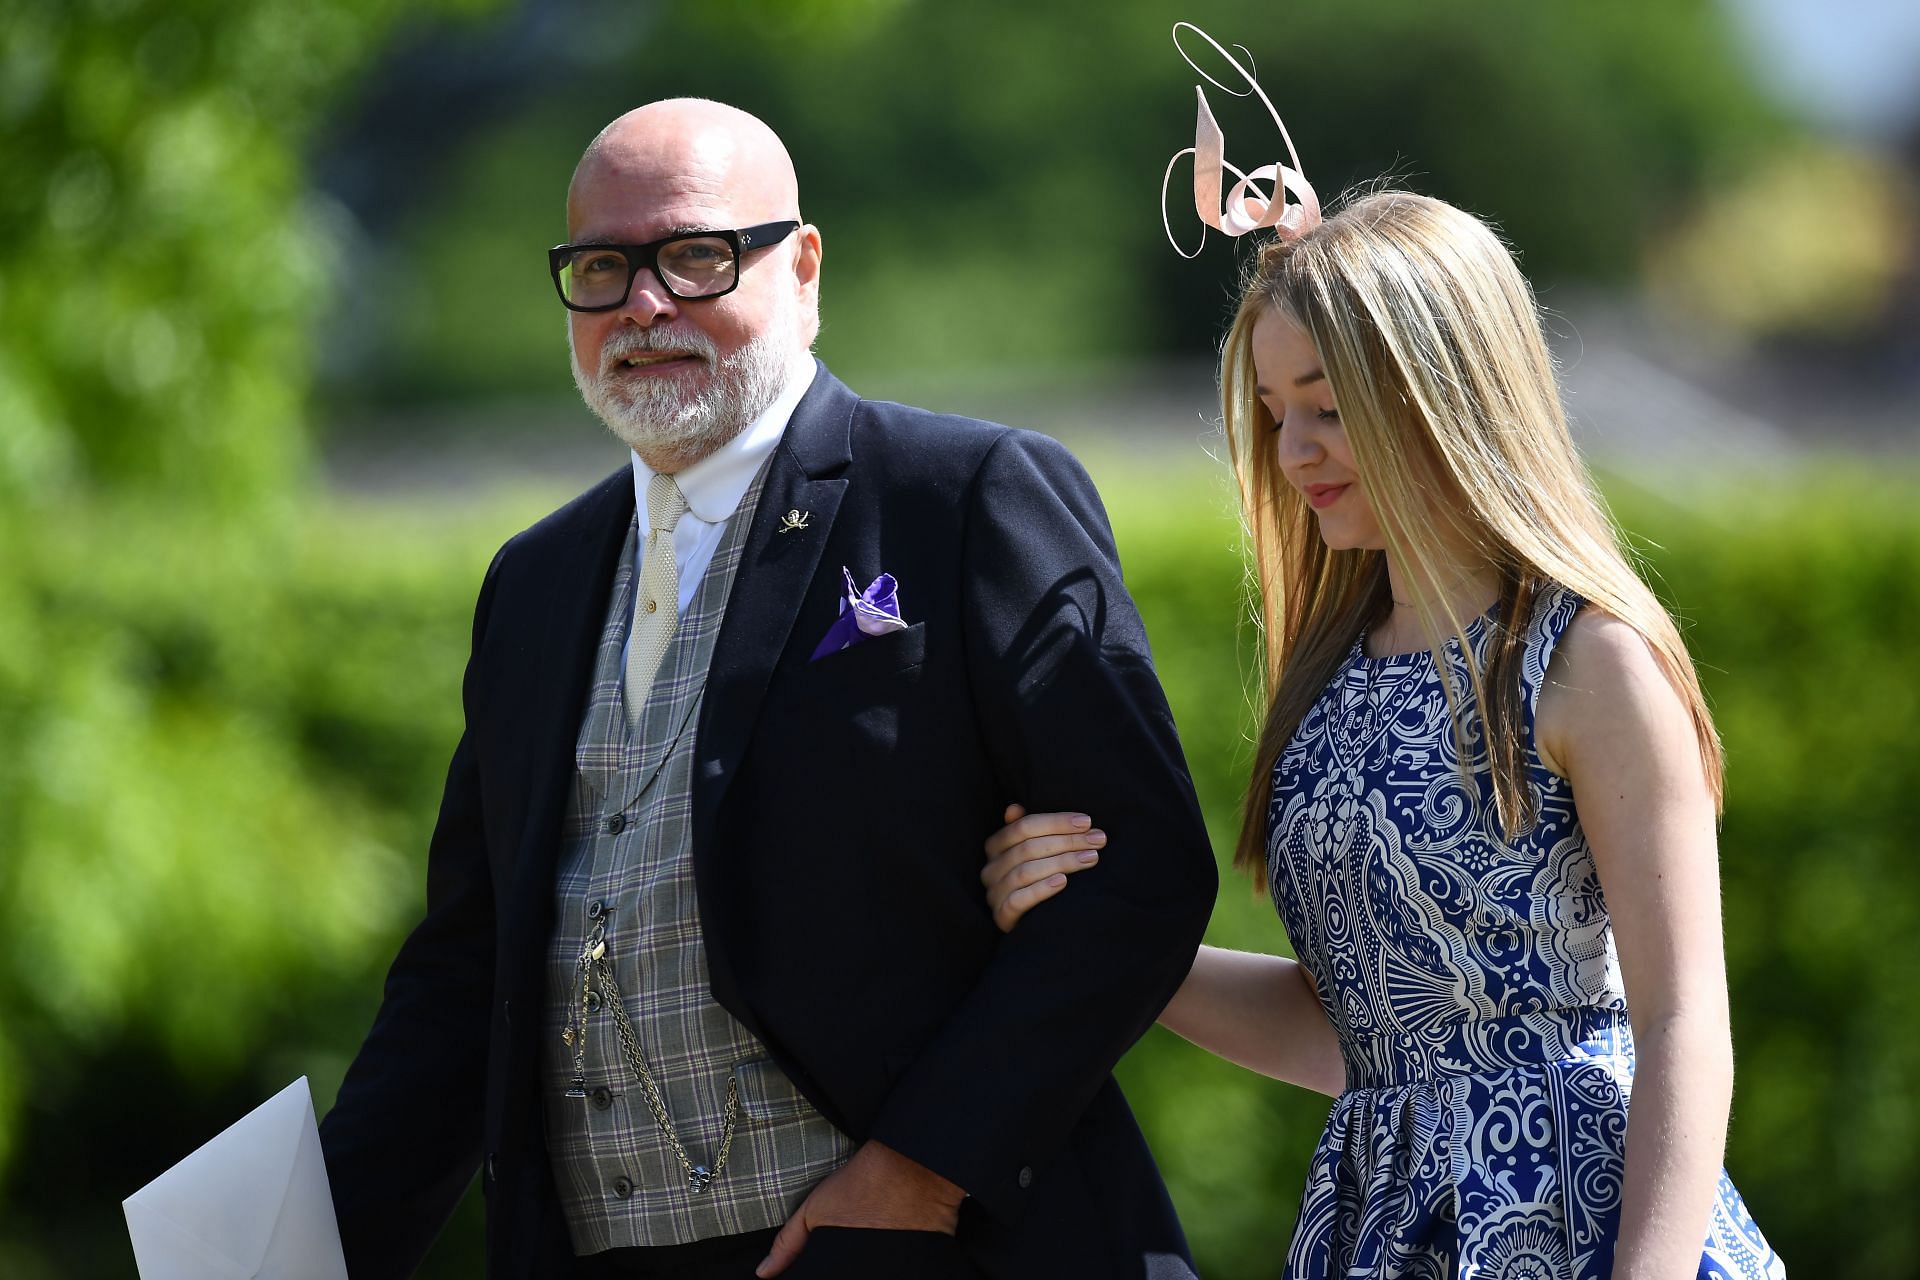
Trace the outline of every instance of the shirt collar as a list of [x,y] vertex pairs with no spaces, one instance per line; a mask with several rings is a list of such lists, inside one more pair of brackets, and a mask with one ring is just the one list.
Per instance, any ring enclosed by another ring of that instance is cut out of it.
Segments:
[[[675,477],[694,517],[708,524],[722,523],[733,515],[761,466],[781,440],[793,413],[814,379],[817,366],[811,358],[795,361],[795,367],[779,394],[748,426],[710,455],[681,470]],[[631,456],[637,507],[644,517],[647,485],[654,473],[635,451]]]

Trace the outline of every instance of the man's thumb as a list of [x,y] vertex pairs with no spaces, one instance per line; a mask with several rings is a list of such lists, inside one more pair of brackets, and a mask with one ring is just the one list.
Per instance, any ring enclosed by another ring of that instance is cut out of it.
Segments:
[[767,1257],[755,1268],[755,1275],[765,1280],[786,1270],[802,1251],[807,1241],[809,1229],[804,1220],[804,1203],[776,1235]]

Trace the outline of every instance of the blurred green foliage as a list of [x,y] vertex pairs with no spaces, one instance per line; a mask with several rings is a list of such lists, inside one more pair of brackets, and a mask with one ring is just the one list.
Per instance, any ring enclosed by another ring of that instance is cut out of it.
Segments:
[[[1715,191],[1652,238],[1648,256],[1649,291],[1672,313],[1702,319],[1721,333],[1771,337],[1799,335],[1843,339],[1880,323],[1897,324],[1900,309],[1913,292],[1912,265],[1920,235],[1920,180],[1893,157],[1829,141],[1810,140],[1780,151]],[[1797,199],[1796,193],[1810,189],[1822,192],[1817,205]]]
[[[369,60],[398,11],[388,0],[8,0],[0,10],[0,136],[8,179],[0,185],[0,333],[0,503],[47,502],[87,486],[162,490],[181,505],[253,510],[281,496],[306,462],[305,399],[313,358],[309,333],[333,270],[336,231],[306,188],[302,146],[339,83]],[[478,9],[492,0],[432,0],[431,10]]]
[[[472,595],[493,545],[560,495],[527,493],[425,510],[339,501],[303,509],[297,536],[237,544],[216,525],[138,502],[2,525],[17,553],[0,576],[0,832],[1,1139],[11,1152],[0,1194],[0,1275],[114,1275],[126,1253],[115,1202],[295,1074],[311,1073],[323,1109],[372,1014],[384,965],[419,907],[422,853],[453,738]],[[1813,493],[1772,483],[1678,509],[1615,484],[1630,526],[1661,541],[1649,561],[1684,617],[1729,747],[1731,794],[1723,838],[1727,934],[1740,1069],[1729,1164],[1766,1230],[1789,1259],[1819,1259],[1826,1277],[1920,1274],[1920,1239],[1905,1207],[1920,1190],[1920,1126],[1907,1085],[1920,1069],[1920,961],[1900,941],[1920,926],[1920,893],[1905,825],[1920,771],[1909,741],[1920,685],[1899,639],[1920,633],[1920,526],[1905,487],[1851,473]],[[1221,856],[1229,849],[1247,754],[1240,569],[1226,483],[1215,473],[1144,465],[1120,455],[1094,459]],[[1289,1234],[1302,1172],[1327,1104],[1228,1066],[1158,1030],[1129,1058],[1123,1073],[1210,1277],[1269,1276]],[[1229,874],[1210,936],[1225,946],[1284,948],[1271,907]],[[471,1207],[426,1275],[476,1275],[479,1239]]]

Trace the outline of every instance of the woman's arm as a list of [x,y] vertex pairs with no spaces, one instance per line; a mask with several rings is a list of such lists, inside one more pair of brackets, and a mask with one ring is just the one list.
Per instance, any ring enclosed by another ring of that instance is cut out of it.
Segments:
[[1553,658],[1538,712],[1537,738],[1545,764],[1571,781],[1579,818],[1594,853],[1618,952],[1637,1048],[1637,1068],[1627,1130],[1622,1215],[1613,1274],[1616,1280],[1677,1280],[1696,1276],[1721,1166],[1732,1088],[1732,1053],[1719,913],[1715,816],[1689,712],[1637,631],[1591,608],[1578,615]]
[[[1310,975],[1296,961],[1282,957],[1201,946],[1188,976],[1158,1020],[1162,1025],[1216,1055],[1260,1073],[1329,1095],[1344,1088],[1344,1069],[1336,1037],[1319,1002]],[[1065,889],[1070,875],[1096,865],[1106,838],[1085,814],[1028,814],[1017,804],[1006,809],[1006,825],[986,842],[988,863],[981,874],[997,926],[1010,933],[1028,910]]]
[[1318,999],[1311,977],[1300,963],[1284,957],[1201,946],[1189,975],[1158,1020],[1162,1025],[1216,1055],[1260,1073],[1331,1096],[1343,1090],[1346,1075],[1336,1036]]

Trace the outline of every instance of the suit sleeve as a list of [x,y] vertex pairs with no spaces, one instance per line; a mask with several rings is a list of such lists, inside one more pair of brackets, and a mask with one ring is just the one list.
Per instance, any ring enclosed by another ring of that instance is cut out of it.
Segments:
[[462,686],[467,727],[453,755],[429,852],[426,914],[404,943],[387,977],[381,1008],[320,1129],[348,1270],[358,1280],[412,1276],[467,1188],[480,1161],[495,943],[494,900],[483,834],[479,781],[472,741],[478,659],[503,550],[489,569],[475,613],[473,649]]
[[1001,943],[978,984],[887,1099],[871,1135],[963,1187],[993,1216],[1012,1221],[1120,1057],[1149,1028],[1190,970],[1218,884],[1211,850],[1168,706],[1154,673],[1143,627],[1126,590],[1107,520],[1091,481],[1064,448],[1043,437],[1015,431],[990,450],[968,492],[963,563],[966,662],[976,711],[1006,797],[1035,811],[1072,810],[1089,813],[1109,837],[1101,862],[1023,920]]

